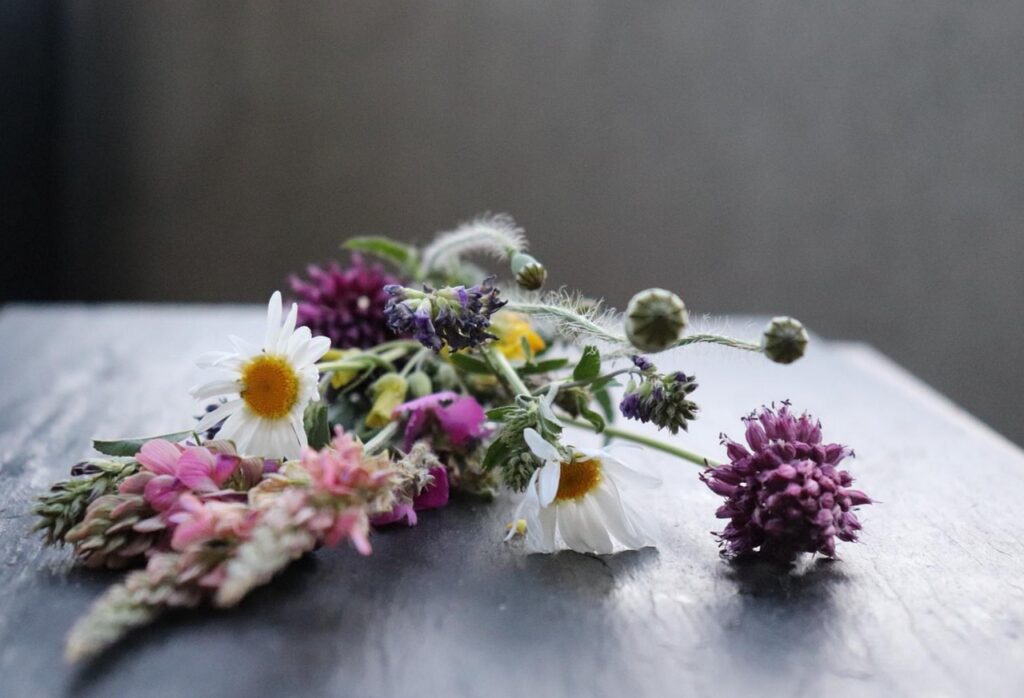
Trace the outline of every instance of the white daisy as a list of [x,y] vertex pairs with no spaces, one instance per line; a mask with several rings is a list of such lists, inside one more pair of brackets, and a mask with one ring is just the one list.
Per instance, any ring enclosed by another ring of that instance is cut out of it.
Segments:
[[240,453],[275,458],[297,458],[307,441],[303,423],[303,413],[308,404],[319,399],[317,362],[331,347],[327,337],[312,337],[308,327],[296,327],[297,306],[293,304],[283,325],[281,292],[275,292],[269,301],[266,333],[262,350],[235,336],[230,337],[236,352],[213,352],[200,357],[197,363],[200,367],[224,370],[229,376],[193,388],[190,393],[198,400],[227,395],[228,401],[205,416],[197,426],[198,432],[226,419],[217,437],[234,441]]
[[533,473],[525,496],[517,508],[508,538],[523,531],[521,521],[525,521],[525,541],[528,552],[552,553],[565,548],[583,553],[607,554],[623,550],[653,546],[652,524],[630,498],[634,488],[657,488],[661,481],[632,469],[603,450],[589,449],[573,449],[573,457],[566,462],[556,448],[532,429],[525,429],[524,436],[532,452],[545,463]]

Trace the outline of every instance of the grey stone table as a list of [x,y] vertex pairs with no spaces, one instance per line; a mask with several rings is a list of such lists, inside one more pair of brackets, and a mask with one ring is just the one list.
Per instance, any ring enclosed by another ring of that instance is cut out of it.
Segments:
[[[719,558],[713,538],[715,499],[697,480],[696,466],[644,452],[630,454],[659,472],[666,484],[651,504],[663,524],[661,548],[603,558],[579,555],[529,556],[500,540],[514,500],[507,496],[490,505],[465,502],[423,515],[417,528],[385,530],[373,536],[374,554],[366,559],[347,549],[318,551],[228,612],[184,611],[136,633],[99,660],[76,668],[62,663],[62,640],[67,628],[118,575],[75,568],[67,550],[46,549],[29,531],[31,499],[88,452],[88,437],[158,434],[185,426],[197,410],[185,391],[199,377],[190,360],[203,351],[225,347],[226,333],[260,337],[262,311],[245,307],[10,307],[0,310],[0,695],[433,696],[860,695],[1020,695],[1024,680],[1024,562],[1020,521],[1024,496],[1024,454],[867,346],[818,341],[804,361],[789,367],[714,349],[682,352],[672,360],[700,377],[703,413],[681,442],[712,457],[720,456],[719,431],[741,435],[740,416],[766,401],[785,399],[822,417],[827,438],[855,445],[854,475],[879,504],[863,509],[864,542],[841,546],[841,562],[809,561],[788,576],[759,564],[730,564]],[[756,333],[756,324],[733,320],[736,333]]]

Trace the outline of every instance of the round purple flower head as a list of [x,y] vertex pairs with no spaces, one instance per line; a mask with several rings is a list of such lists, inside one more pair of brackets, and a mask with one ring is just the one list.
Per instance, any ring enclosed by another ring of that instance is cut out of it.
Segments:
[[292,274],[289,281],[298,305],[297,325],[309,327],[313,334],[329,337],[334,348],[368,348],[395,337],[387,327],[384,311],[389,295],[383,290],[386,285],[397,283],[398,279],[387,273],[380,264],[367,265],[361,256],[353,253],[350,266],[343,268],[333,261],[326,269],[312,264],[307,269],[308,281]]
[[723,436],[730,463],[703,472],[700,477],[712,491],[726,498],[726,502],[716,512],[717,517],[731,520],[718,536],[725,554],[744,554],[759,550],[762,555],[789,562],[805,551],[835,557],[836,540],[855,541],[861,525],[853,511],[855,507],[871,503],[871,499],[862,491],[850,489],[853,477],[837,465],[853,452],[842,444],[823,444],[820,423],[805,413],[798,417],[791,413],[788,402],[776,410],[765,407],[745,419],[748,448]]

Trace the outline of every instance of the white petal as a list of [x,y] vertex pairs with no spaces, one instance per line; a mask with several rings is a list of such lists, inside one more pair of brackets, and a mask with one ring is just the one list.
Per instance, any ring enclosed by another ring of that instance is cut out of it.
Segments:
[[614,545],[604,523],[602,512],[598,503],[590,497],[584,497],[579,503],[581,510],[582,535],[591,551],[601,554],[611,554],[614,550]]
[[317,336],[309,340],[304,344],[289,352],[289,357],[293,364],[300,368],[318,361],[331,348],[331,340],[326,337],[321,337]]
[[584,525],[579,504],[575,502],[568,502],[558,507],[558,532],[569,549],[582,553],[592,552],[582,533]]
[[268,310],[266,331],[263,348],[268,352],[275,352],[280,335],[282,308],[282,301],[280,291],[275,291],[270,300],[268,306]]
[[535,511],[533,516],[527,519],[527,529],[526,548],[529,552],[542,553],[554,553],[557,549],[555,538],[557,523],[557,507],[540,508]]
[[609,532],[625,547],[629,549],[638,549],[645,546],[646,542],[643,536],[630,522],[623,508],[618,492],[612,487],[602,484],[590,494],[599,509],[601,518]]
[[237,394],[241,390],[241,385],[238,381],[225,379],[226,380],[218,380],[195,386],[190,389],[190,393],[193,398],[200,400],[222,395]]
[[655,476],[641,472],[604,453],[601,457],[602,465],[613,479],[629,487],[635,487],[649,489],[660,487],[662,483],[661,479]]
[[211,351],[200,355],[196,360],[196,365],[201,368],[226,368],[234,370],[241,366],[242,361],[242,357],[236,353],[219,351]]
[[280,329],[277,345],[274,351],[279,354],[286,352],[289,341],[295,331],[297,318],[297,304],[293,303],[283,325]]
[[253,419],[248,413],[244,406],[240,406],[235,409],[221,428],[218,433],[218,437],[226,440],[230,440],[234,441],[240,455],[247,455],[245,448],[248,439],[240,438],[240,431],[242,427]]
[[198,432],[205,431],[216,424],[220,421],[229,417],[242,406],[243,402],[240,398],[226,402],[215,409],[205,414],[194,429]]
[[549,506],[557,494],[558,487],[560,480],[561,463],[557,460],[550,461],[540,468],[540,472],[537,489],[541,507],[545,507]]
[[249,357],[254,356],[260,353],[260,348],[254,345],[247,340],[235,335],[229,335],[229,340],[240,355]]
[[524,438],[531,451],[539,458],[545,462],[552,461],[558,461],[560,457],[556,448],[551,444],[542,438],[538,432],[532,428],[528,428],[523,431]]
[[545,420],[550,421],[560,426],[564,426],[560,419],[554,413],[552,409],[552,405],[557,395],[559,386],[553,382],[545,396],[539,403],[539,409]]

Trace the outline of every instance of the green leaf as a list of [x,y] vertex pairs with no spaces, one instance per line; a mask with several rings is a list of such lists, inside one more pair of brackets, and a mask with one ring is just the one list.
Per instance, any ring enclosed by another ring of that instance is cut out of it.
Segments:
[[519,411],[519,407],[512,405],[508,405],[488,410],[486,413],[487,418],[494,421],[502,422],[509,416]]
[[315,449],[321,449],[330,442],[330,428],[328,420],[328,407],[323,401],[318,401],[307,406],[303,418],[303,422],[309,446]]
[[596,346],[589,345],[584,348],[583,353],[573,372],[573,380],[589,380],[595,378],[599,375],[601,366],[601,359],[600,354]]
[[512,451],[511,447],[506,443],[505,439],[498,438],[491,444],[486,453],[481,466],[484,471],[489,470],[505,462],[511,455]]
[[569,360],[565,358],[552,359],[532,364],[527,364],[517,369],[518,373],[524,376],[545,373],[557,370],[566,366],[569,364]]
[[410,268],[415,264],[417,254],[415,248],[383,236],[364,236],[351,238],[341,245],[345,249],[368,253],[389,261],[404,269]]
[[600,406],[607,422],[613,422],[616,414],[615,407],[611,396],[606,388],[593,392],[593,396]]
[[524,335],[520,339],[521,346],[527,363],[532,363],[534,357],[534,353],[532,348],[528,340]]
[[487,363],[481,360],[462,353],[454,352],[449,357],[453,365],[457,368],[467,373],[478,374],[492,374],[493,372]]
[[580,415],[594,426],[596,432],[600,433],[604,431],[606,425],[604,417],[587,406],[583,400],[579,400],[579,407]]
[[93,440],[93,448],[103,454],[113,456],[133,457],[138,453],[144,443],[152,440],[161,439],[177,443],[194,434],[194,429],[148,437],[113,440]]

